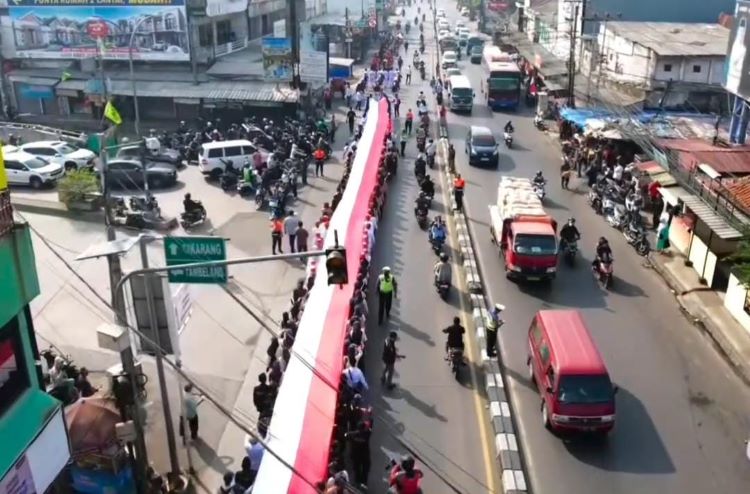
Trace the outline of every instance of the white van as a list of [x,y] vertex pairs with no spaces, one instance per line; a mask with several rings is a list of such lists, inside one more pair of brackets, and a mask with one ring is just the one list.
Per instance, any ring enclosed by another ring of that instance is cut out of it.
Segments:
[[473,107],[474,91],[468,78],[464,75],[454,75],[449,78],[448,83],[448,105],[451,110],[456,111],[465,111],[470,113]]
[[223,172],[227,163],[231,161],[234,168],[239,170],[244,164],[246,159],[252,162],[252,156],[255,152],[256,148],[249,140],[240,140],[218,141],[206,143],[201,146],[199,153],[199,169],[205,175],[217,175]]

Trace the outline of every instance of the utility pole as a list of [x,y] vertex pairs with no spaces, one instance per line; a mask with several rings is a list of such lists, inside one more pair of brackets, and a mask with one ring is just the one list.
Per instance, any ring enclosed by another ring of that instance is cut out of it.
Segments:
[[575,56],[576,52],[577,26],[577,22],[579,10],[579,4],[574,5],[572,20],[570,28],[570,42],[568,68],[568,90],[569,94],[568,99],[568,106],[575,109],[575,79],[576,65]]
[[[170,462],[171,472],[173,479],[178,478],[180,474],[180,469],[176,446],[171,410],[164,371],[162,348],[151,284],[154,277],[152,273],[144,273],[144,292],[146,300],[150,327],[156,347],[154,350],[164,416],[167,439]],[[141,261],[143,269],[149,269],[149,263],[147,249],[147,243],[143,237],[139,242]],[[187,430],[184,430],[184,434],[187,435]]]
[[293,72],[293,87],[299,89],[301,80],[299,75],[300,69],[300,50],[299,27],[297,7],[298,0],[290,0],[289,5],[289,24],[288,35],[291,40],[292,55],[294,71]]

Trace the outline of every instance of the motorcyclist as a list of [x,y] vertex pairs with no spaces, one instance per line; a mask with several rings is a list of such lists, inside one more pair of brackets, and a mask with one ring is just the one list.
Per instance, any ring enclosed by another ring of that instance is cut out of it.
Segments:
[[197,212],[204,211],[204,208],[201,202],[193,200],[190,193],[185,193],[183,203],[184,210],[186,215],[191,215]]
[[426,148],[426,154],[428,158],[428,162],[429,162],[434,165],[435,155],[436,157],[437,146],[436,144],[432,138],[431,137],[428,141]]
[[508,134],[512,134],[514,132],[514,128],[512,124],[512,121],[509,120],[506,124],[504,128],[504,132]]
[[448,254],[442,253],[439,259],[436,263],[433,268],[434,277],[434,281],[436,285],[442,284],[446,284],[451,285],[452,277],[452,269],[450,264]]
[[422,215],[426,216],[428,212],[429,208],[429,200],[424,194],[420,192],[420,193],[415,201],[415,213],[417,216]]
[[563,247],[567,246],[567,244],[575,242],[580,239],[580,233],[575,224],[575,218],[570,218],[566,224],[561,228],[560,233],[561,242]]
[[435,187],[433,182],[430,176],[425,176],[425,178],[421,184],[421,190],[426,196],[430,198],[434,197],[435,193]]
[[183,134],[187,132],[188,130],[188,128],[185,121],[180,121],[176,131],[180,134]]
[[463,336],[465,333],[465,328],[461,326],[459,317],[454,317],[452,325],[445,328],[441,331],[447,335],[446,348],[446,354],[448,358],[451,347],[463,351],[465,347],[463,340]]
[[533,179],[533,184],[537,186],[544,187],[546,184],[546,180],[543,176],[543,174],[541,170],[536,173],[536,174]]
[[607,262],[612,262],[612,251],[610,245],[605,237],[600,237],[596,247],[596,254],[595,258],[592,262],[593,268],[598,271],[600,262],[609,263]]
[[251,165],[247,158],[245,164],[243,168],[243,181],[244,185],[249,186],[253,191],[256,187],[257,178],[253,167]]
[[429,237],[431,242],[437,242],[441,244],[444,243],[447,236],[445,225],[441,218],[438,216],[432,224],[429,231]]
[[419,153],[416,158],[414,163],[415,169],[415,176],[424,176],[426,173],[426,162],[425,157],[423,153]]
[[406,455],[402,458],[400,463],[395,465],[392,469],[389,476],[389,486],[395,489],[396,494],[417,494],[421,493],[420,483],[424,475],[421,470],[415,468],[415,459],[409,455]]

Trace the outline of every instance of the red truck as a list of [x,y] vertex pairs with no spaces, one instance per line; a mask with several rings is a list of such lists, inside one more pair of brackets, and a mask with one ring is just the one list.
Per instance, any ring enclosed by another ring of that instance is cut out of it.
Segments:
[[491,240],[498,246],[505,265],[506,278],[533,281],[551,280],[556,276],[558,254],[557,223],[551,216],[547,214],[529,179],[502,176],[498,188],[497,204],[489,206]]

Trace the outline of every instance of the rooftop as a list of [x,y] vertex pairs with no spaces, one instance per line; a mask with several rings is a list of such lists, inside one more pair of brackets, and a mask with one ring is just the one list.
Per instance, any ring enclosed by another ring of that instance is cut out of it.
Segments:
[[678,153],[680,163],[685,169],[693,171],[699,164],[707,164],[720,174],[725,176],[750,174],[750,146],[723,147],[713,145],[709,142],[699,139],[662,139],[656,142],[662,147]]
[[611,21],[606,24],[607,30],[645,47],[662,56],[724,56],[727,52],[730,30],[718,24],[695,23]]

